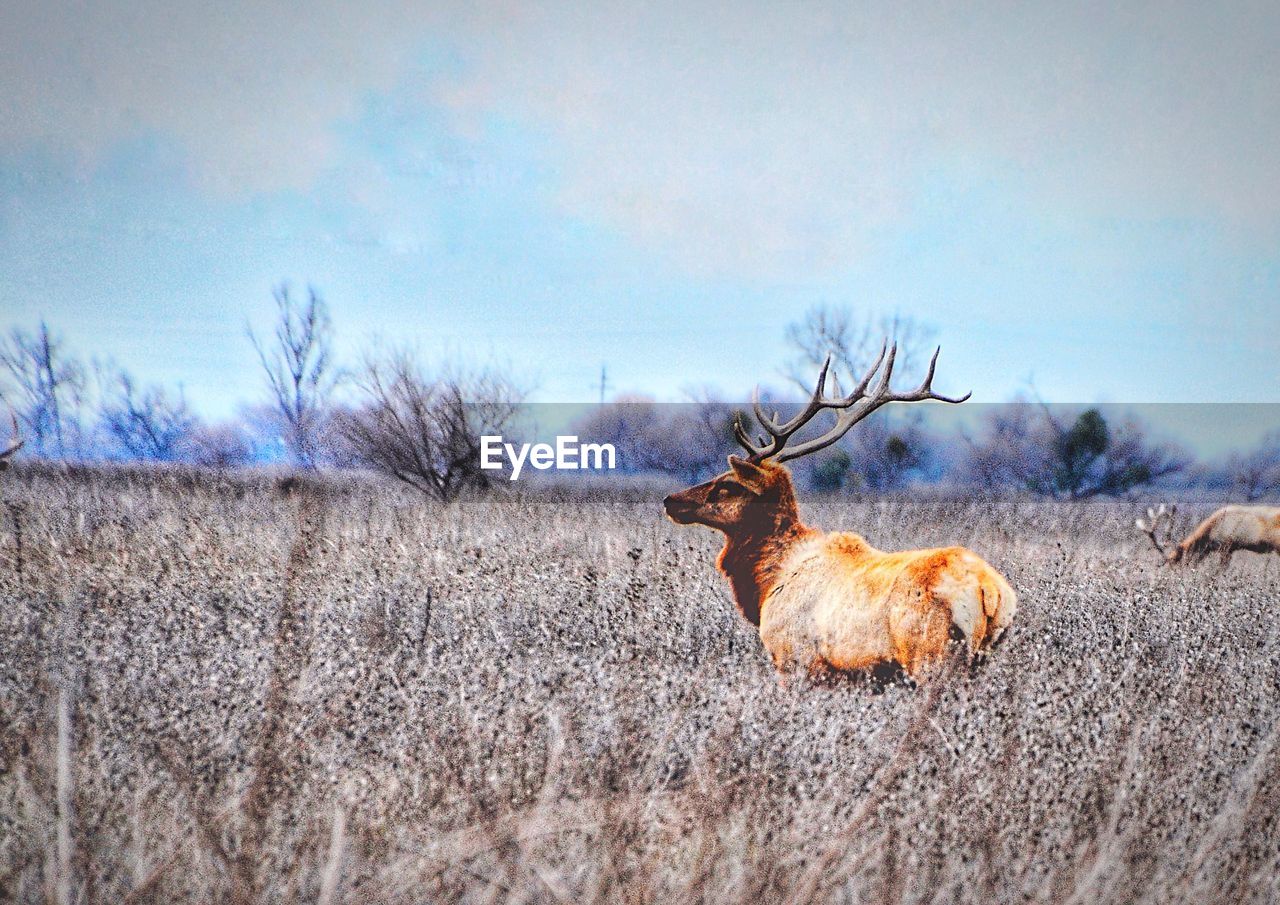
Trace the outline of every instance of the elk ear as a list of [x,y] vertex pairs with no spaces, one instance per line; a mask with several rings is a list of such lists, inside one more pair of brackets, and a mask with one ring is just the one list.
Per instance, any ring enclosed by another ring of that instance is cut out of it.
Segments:
[[738,479],[751,488],[761,488],[765,485],[767,477],[764,469],[744,458],[734,455],[728,455],[728,463],[732,472]]

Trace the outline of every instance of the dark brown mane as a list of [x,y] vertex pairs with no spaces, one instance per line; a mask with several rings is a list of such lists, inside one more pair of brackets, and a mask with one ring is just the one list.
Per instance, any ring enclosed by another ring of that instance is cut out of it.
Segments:
[[769,485],[764,494],[772,503],[766,512],[745,521],[726,534],[726,543],[717,561],[718,568],[729,579],[740,613],[754,625],[760,625],[760,603],[775,582],[783,557],[795,542],[818,533],[801,522],[789,473],[784,467],[766,461],[759,466],[767,473]]

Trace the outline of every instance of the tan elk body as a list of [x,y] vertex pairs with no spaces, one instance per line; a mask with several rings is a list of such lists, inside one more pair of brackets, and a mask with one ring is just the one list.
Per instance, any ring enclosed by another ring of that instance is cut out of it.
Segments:
[[[824,397],[827,363],[808,407],[784,424],[767,416],[756,402],[756,417],[773,440],[757,448],[737,425],[738,440],[751,453],[747,458],[729,457],[730,470],[710,481],[671,495],[664,502],[668,517],[680,524],[702,524],[724,532],[727,541],[717,563],[731,584],[740,612],[759,629],[762,642],[777,668],[784,673],[800,670],[816,677],[829,672],[861,671],[896,663],[916,678],[945,655],[952,636],[963,637],[972,653],[984,652],[1006,631],[1016,612],[1016,595],[1003,577],[976,554],[962,547],[891,552],[879,551],[857,533],[824,533],[801,522],[789,472],[780,462],[823,449],[884,403],[929,400],[960,402],[931,392],[936,352],[924,382],[912,393],[894,393],[889,387],[895,349],[882,354],[849,396]],[[837,423],[828,434],[783,451],[788,438],[822,410],[835,410]],[[874,388],[868,387],[884,365]]]
[[1148,519],[1137,519],[1136,526],[1149,537],[1168,565],[1197,564],[1214,552],[1218,553],[1221,568],[1226,568],[1235,552],[1280,553],[1280,507],[1233,505],[1223,506],[1201,522],[1192,533],[1179,543],[1167,549],[1158,536],[1162,522],[1172,522],[1173,511],[1162,505],[1157,509],[1148,509]]

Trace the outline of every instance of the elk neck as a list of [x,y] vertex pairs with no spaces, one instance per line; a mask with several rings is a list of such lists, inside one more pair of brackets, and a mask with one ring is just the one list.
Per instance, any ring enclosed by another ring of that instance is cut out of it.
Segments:
[[818,535],[819,531],[802,524],[793,495],[788,487],[782,489],[777,505],[764,514],[736,526],[726,532],[726,542],[717,562],[719,569],[729,580],[738,606],[743,616],[754,625],[759,626],[761,602],[776,583],[784,561],[795,544]]

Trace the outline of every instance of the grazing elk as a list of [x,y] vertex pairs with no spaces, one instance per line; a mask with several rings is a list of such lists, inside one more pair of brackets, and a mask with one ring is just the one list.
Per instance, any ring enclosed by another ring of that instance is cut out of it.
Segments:
[[1230,505],[1220,508],[1199,524],[1195,530],[1179,543],[1167,549],[1158,536],[1162,522],[1171,525],[1175,510],[1162,505],[1157,509],[1149,508],[1147,520],[1139,518],[1135,523],[1138,529],[1148,536],[1155,548],[1163,556],[1165,565],[1197,564],[1213,552],[1218,552],[1220,567],[1225,569],[1236,551],[1242,550],[1259,553],[1280,553],[1280,507]]
[[[668,516],[677,524],[702,524],[723,532],[727,540],[716,564],[729,580],[741,614],[759,628],[761,641],[782,674],[803,669],[814,679],[833,672],[873,670],[898,664],[914,679],[945,655],[950,637],[960,636],[975,654],[989,648],[1010,625],[1016,610],[1015,594],[1003,577],[976,554],[962,547],[892,552],[878,551],[856,533],[824,533],[801,522],[790,476],[782,463],[829,447],[868,415],[887,403],[933,400],[959,404],[969,397],[951,398],[932,392],[937,350],[918,389],[905,393],[889,388],[897,348],[886,346],[849,395],[842,395],[833,374],[833,397],[824,396],[830,363],[828,356],[808,406],[786,422],[766,415],[755,396],[754,415],[771,438],[753,446],[740,421],[734,425],[737,440],[748,452],[747,457],[729,456],[729,471],[707,482],[668,496],[663,502]],[[791,437],[823,410],[835,413],[834,427],[820,436],[785,449]]]

